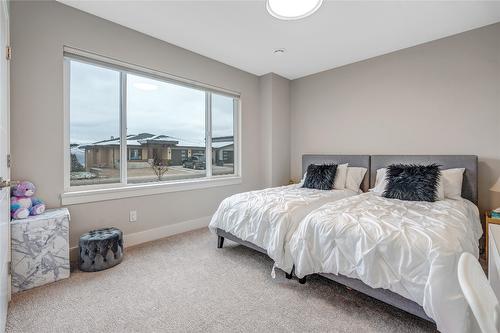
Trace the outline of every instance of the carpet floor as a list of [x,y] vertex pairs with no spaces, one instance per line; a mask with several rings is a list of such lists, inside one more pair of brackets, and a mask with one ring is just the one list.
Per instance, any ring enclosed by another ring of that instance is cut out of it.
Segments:
[[72,272],[71,277],[52,284],[14,295],[8,314],[7,332],[230,332],[436,332],[435,325],[318,276],[311,276],[305,285],[300,285],[297,280],[287,280],[282,272],[278,270],[276,279],[271,278],[272,261],[265,255],[226,240],[223,249],[216,249],[216,237],[205,228],[126,249],[123,263],[108,270],[94,273]]

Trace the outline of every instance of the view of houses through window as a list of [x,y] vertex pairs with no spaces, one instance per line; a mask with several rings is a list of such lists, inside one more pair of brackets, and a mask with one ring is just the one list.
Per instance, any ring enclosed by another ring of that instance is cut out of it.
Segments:
[[[70,74],[69,86],[70,128],[70,186],[106,184],[111,183],[127,183],[131,184],[170,181],[211,176],[230,175],[235,174],[235,147],[234,143],[237,103],[235,98],[173,83],[142,75],[135,74],[94,64],[68,58]],[[122,107],[125,107],[126,140],[121,140],[120,136]],[[207,153],[206,138],[210,133],[212,138],[210,142],[211,168],[207,168]],[[121,158],[126,153],[126,173],[121,172]],[[211,128],[206,129],[207,117],[211,114]],[[126,141],[126,151],[120,147]],[[123,104],[121,91],[125,91]],[[207,104],[207,96],[211,102]]]
[[109,140],[118,140],[120,133],[120,72],[71,60],[70,66],[71,70],[70,77],[70,142],[71,170],[70,177],[71,185],[81,185],[111,183],[120,183],[119,146],[114,149],[99,149],[103,142]]

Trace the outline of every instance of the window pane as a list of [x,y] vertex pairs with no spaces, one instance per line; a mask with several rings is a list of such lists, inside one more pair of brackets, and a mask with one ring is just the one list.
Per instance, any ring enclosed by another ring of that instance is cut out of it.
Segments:
[[212,174],[215,176],[235,173],[234,163],[235,159],[234,138],[235,107],[236,103],[233,98],[215,94],[212,94]]
[[112,183],[120,182],[120,155],[119,144],[120,122],[120,74],[116,71],[76,61],[70,59],[70,159],[70,186]]
[[127,74],[127,148],[128,160],[127,167],[128,183],[139,183],[197,178],[206,176],[205,145],[205,93],[202,91],[131,74]]

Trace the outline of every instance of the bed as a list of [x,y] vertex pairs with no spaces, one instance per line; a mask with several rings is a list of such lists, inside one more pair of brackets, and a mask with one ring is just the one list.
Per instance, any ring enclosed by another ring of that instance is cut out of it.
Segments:
[[444,332],[466,332],[468,309],[459,286],[456,270],[460,254],[467,251],[479,257],[479,242],[482,232],[477,205],[477,156],[431,155],[422,156],[377,155],[371,156],[370,179],[371,187],[374,186],[377,170],[396,163],[411,164],[423,164],[438,163],[442,169],[465,168],[462,186],[462,199],[431,202],[404,201],[385,198],[373,193],[365,193],[355,197],[324,205],[306,216],[290,240],[289,245],[297,277],[304,279],[306,275],[316,273],[404,310],[429,321],[436,322],[438,329]]
[[288,242],[302,219],[310,212],[326,203],[357,195],[363,190],[367,190],[369,186],[369,155],[302,155],[303,175],[309,164],[343,164],[348,163],[350,167],[362,167],[367,169],[359,190],[355,191],[346,189],[326,191],[302,188],[300,184],[270,188],[262,190],[240,193],[224,199],[213,216],[209,226],[210,230],[218,235],[218,247],[222,249],[225,238],[269,255],[274,262],[272,274],[276,274],[274,268],[279,268],[286,273],[287,278],[291,278],[293,263],[288,247]]

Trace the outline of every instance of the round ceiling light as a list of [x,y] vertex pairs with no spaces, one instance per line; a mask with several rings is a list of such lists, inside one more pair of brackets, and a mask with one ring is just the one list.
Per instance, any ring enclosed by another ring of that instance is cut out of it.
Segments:
[[299,19],[304,18],[312,14],[319,9],[322,4],[323,0],[267,0],[267,9],[270,14],[275,17],[279,19],[286,20],[295,20]]

